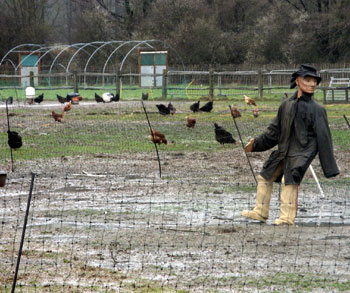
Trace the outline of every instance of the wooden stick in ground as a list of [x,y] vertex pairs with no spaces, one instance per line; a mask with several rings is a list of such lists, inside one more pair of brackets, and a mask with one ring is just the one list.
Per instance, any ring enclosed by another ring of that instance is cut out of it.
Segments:
[[242,139],[241,136],[239,129],[234,116],[233,117],[231,106],[229,105],[230,110],[231,114],[232,117],[236,128],[239,136],[240,142],[241,140],[242,147],[246,157],[251,171],[256,184],[257,184],[257,180],[254,173],[251,163],[247,154],[245,150],[245,147]]
[[144,105],[143,101],[141,101],[146,117],[149,127],[154,143],[155,148],[157,156],[159,168],[159,175],[161,179],[161,166],[158,150],[157,146],[155,142],[154,135],[152,131],[152,129],[148,116],[146,109]]

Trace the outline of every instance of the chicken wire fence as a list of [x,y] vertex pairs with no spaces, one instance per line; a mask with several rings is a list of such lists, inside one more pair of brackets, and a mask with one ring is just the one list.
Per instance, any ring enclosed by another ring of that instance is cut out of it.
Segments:
[[[214,187],[211,182],[185,180],[175,181],[145,178],[75,174],[69,177],[51,176],[36,174],[17,284],[18,291],[116,291],[221,291],[245,290],[282,291],[292,288],[296,290],[323,288],[327,291],[349,290],[349,251],[348,247],[350,215],[349,210],[348,189],[331,186],[324,187],[326,196],[320,200],[317,188],[311,184],[304,184],[299,195],[299,212],[295,227],[279,227],[250,223],[242,219],[239,212],[244,208],[253,208],[252,192],[246,192],[252,185],[241,186],[237,183],[219,182]],[[9,178],[5,191],[1,191],[1,226],[0,231],[1,251],[0,274],[2,290],[10,290],[17,258],[30,181],[30,175],[19,178]],[[278,216],[278,188],[274,189],[271,207],[271,219]],[[320,225],[316,224],[321,214],[322,220]]]
[[[257,224],[240,217],[241,210],[254,208],[255,183],[240,144],[220,146],[215,140],[213,121],[218,123],[238,138],[226,104],[214,104],[213,113],[197,113],[197,126],[193,129],[187,129],[184,122],[190,103],[176,102],[177,115],[162,116],[156,110],[155,103],[148,100],[145,104],[152,127],[166,134],[170,145],[158,145],[163,177],[158,177],[158,162],[149,135],[149,129],[140,102],[135,102],[94,105],[81,103],[66,114],[62,123],[55,122],[50,115],[51,105],[11,107],[11,126],[22,135],[24,143],[22,148],[14,152],[14,172],[8,172],[6,184],[0,191],[0,288],[6,292],[11,290],[19,253],[29,194],[31,198],[16,287],[17,291],[139,292],[176,291],[192,292],[273,291],[299,290],[338,291],[349,290],[349,234],[350,214],[349,209],[348,156],[350,132],[343,118],[338,116],[332,109],[328,111],[337,161],[341,169],[341,176],[333,180],[324,180],[318,158],[312,163],[321,182],[323,198],[311,174],[307,173],[299,189],[298,212],[295,226],[273,226],[272,221],[279,216],[279,185],[274,185],[268,224]],[[253,118],[249,107],[241,105],[242,117],[237,121],[244,141],[262,132],[271,121],[273,110],[261,106],[262,113],[257,119]],[[256,175],[269,152],[249,154]],[[10,164],[7,136],[1,133],[1,161]],[[4,110],[1,110],[2,132],[6,132]]]

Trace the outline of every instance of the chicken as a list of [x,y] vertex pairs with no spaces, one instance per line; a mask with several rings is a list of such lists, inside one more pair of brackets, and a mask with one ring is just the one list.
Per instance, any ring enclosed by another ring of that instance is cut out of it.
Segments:
[[174,115],[176,111],[176,108],[170,103],[172,102],[169,102],[168,107],[169,110],[171,115]]
[[101,96],[99,96],[96,92],[95,94],[95,101],[98,103],[104,102],[104,101]]
[[232,134],[227,131],[216,123],[214,123],[215,129],[215,134],[216,142],[217,140],[220,144],[231,143],[235,144],[237,143],[236,141],[232,136]]
[[170,111],[168,107],[163,104],[157,104],[156,106],[158,109],[160,114],[165,115],[169,115],[170,113]]
[[44,95],[44,93],[43,93],[38,96],[39,97],[34,98],[34,102],[36,103],[40,103],[39,104],[43,101]]
[[120,96],[118,92],[116,95],[115,95],[111,98],[111,102],[118,102],[120,100]]
[[54,113],[56,112],[52,111],[52,116],[56,122],[62,122],[63,117],[65,112],[62,112],[62,114]]
[[68,101],[66,99],[66,98],[63,97],[57,94],[56,93],[57,99],[58,101],[63,104]]
[[13,103],[13,98],[11,95],[6,101],[7,104],[9,105]]
[[211,111],[213,108],[213,103],[214,102],[210,101],[209,102],[205,104],[205,105],[198,109],[201,111],[206,112],[211,112]]
[[259,110],[260,109],[256,108],[254,109],[253,110],[253,115],[256,119],[259,115]]
[[151,135],[150,137],[152,142],[155,143],[159,144],[159,145],[163,143],[167,145],[167,141],[164,134],[161,133],[153,129],[151,129]]
[[241,117],[241,114],[237,108],[238,107],[232,106],[231,107],[231,113],[234,118],[238,118]]
[[144,94],[146,93],[142,93],[142,100],[148,100],[148,93]]
[[253,99],[245,95],[244,94],[244,98],[247,105],[252,105],[257,106],[257,105]]
[[64,112],[70,111],[72,107],[72,101],[71,101],[65,105],[63,109]]
[[200,101],[194,103],[190,106],[190,110],[193,112],[198,112],[199,110]]
[[82,99],[82,97],[80,96],[74,96],[76,97],[72,97],[70,102],[73,104],[79,104],[79,101],[83,100]]
[[186,117],[187,121],[186,126],[189,128],[194,128],[196,123],[196,118]]
[[106,92],[107,93],[103,93],[102,98],[105,103],[110,103],[112,99],[113,97],[114,99],[114,95],[112,93]]
[[80,102],[82,99],[82,97],[78,94],[80,93],[71,92],[73,93],[68,93],[66,97],[66,102],[72,101],[73,97],[77,97],[77,98]]
[[17,149],[21,147],[22,145],[22,139],[20,135],[17,132],[13,131],[9,131],[9,130],[7,131],[8,135],[8,143],[11,149]]

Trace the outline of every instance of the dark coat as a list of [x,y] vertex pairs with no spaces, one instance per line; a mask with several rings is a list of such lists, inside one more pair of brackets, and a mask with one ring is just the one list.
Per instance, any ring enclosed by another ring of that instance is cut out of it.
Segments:
[[[296,92],[292,97],[287,99],[280,105],[277,116],[273,120],[265,133],[255,138],[253,146],[253,152],[265,151],[278,145],[278,149],[272,152],[269,158],[264,164],[260,175],[269,181],[278,166],[282,161],[284,165],[284,174],[285,184],[300,184],[308,167],[318,152],[320,161],[325,177],[329,178],[338,175],[339,171],[334,157],[332,141],[326,111],[322,106],[312,99],[312,96],[304,95],[298,99]],[[281,175],[277,181],[281,180]]]

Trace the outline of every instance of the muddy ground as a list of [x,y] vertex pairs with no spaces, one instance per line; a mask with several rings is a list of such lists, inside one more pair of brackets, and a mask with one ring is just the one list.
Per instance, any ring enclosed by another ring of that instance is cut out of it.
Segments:
[[[9,176],[5,187],[0,189],[0,290],[9,292],[13,279],[28,196],[31,183],[31,172],[35,172],[32,198],[17,285],[23,292],[176,292],[244,292],[248,291],[279,292],[302,292],[308,290],[320,292],[349,291],[350,228],[349,189],[348,181],[350,164],[349,151],[336,151],[336,157],[342,173],[335,181],[322,179],[321,185],[326,196],[322,198],[310,172],[306,174],[305,181],[299,191],[298,214],[295,227],[276,227],[271,223],[279,215],[279,184],[274,186],[268,224],[260,224],[245,220],[240,215],[241,210],[254,207],[255,182],[241,148],[225,148],[219,152],[160,151],[163,178],[159,178],[158,162],[154,153],[132,153],[83,155],[72,158],[66,155],[55,159],[20,162]],[[261,167],[269,152],[249,155],[256,175]],[[313,164],[318,177],[323,178],[319,162],[315,160]]]

